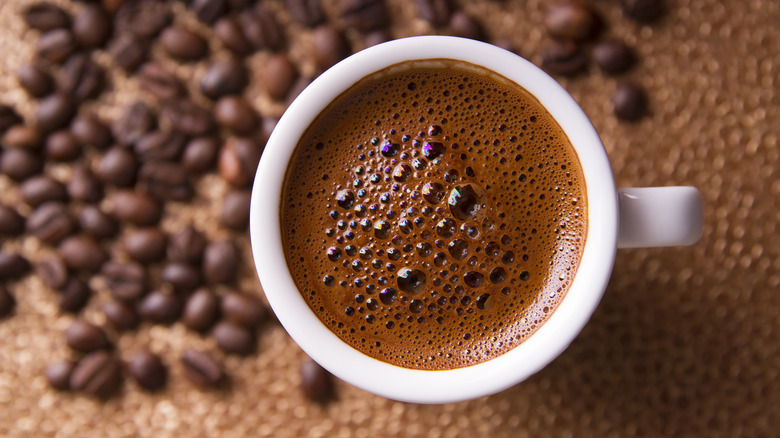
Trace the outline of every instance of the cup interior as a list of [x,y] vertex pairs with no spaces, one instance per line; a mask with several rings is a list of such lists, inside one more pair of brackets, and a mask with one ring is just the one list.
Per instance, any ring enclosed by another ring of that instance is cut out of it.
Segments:
[[[531,376],[558,356],[576,337],[595,309],[606,287],[615,257],[618,225],[616,188],[607,154],[592,124],[573,98],[553,79],[530,62],[508,51],[482,42],[454,37],[424,36],[390,41],[352,55],[321,75],[293,102],[280,120],[267,144],[258,168],[252,193],[250,220],[251,244],[256,267],[264,292],[278,319],[296,343],[312,358],[340,379],[373,393],[396,400],[418,403],[440,403],[461,401],[498,392]],[[330,102],[360,79],[386,67],[405,61],[441,58],[459,60],[485,67],[515,82],[536,97],[559,124],[574,146],[584,172],[588,210],[588,232],[580,265],[565,298],[547,322],[518,347],[494,359],[469,367],[438,371],[413,370],[392,365],[367,356],[347,345],[326,327],[310,309],[298,291],[287,267],[282,244],[279,208],[286,169],[292,153],[305,129]]]

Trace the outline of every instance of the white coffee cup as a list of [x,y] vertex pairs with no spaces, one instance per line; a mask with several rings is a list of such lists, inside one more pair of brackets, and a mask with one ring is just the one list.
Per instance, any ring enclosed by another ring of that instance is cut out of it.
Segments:
[[[257,271],[266,296],[278,319],[296,343],[312,358],[340,379],[373,393],[396,400],[419,403],[455,402],[495,393],[514,385],[540,370],[565,350],[585,325],[601,298],[609,280],[617,248],[689,245],[699,240],[702,224],[702,205],[699,193],[694,187],[616,188],[609,160],[600,138],[588,118],[572,97],[553,79],[530,62],[510,52],[482,42],[454,37],[423,36],[397,40],[374,46],[347,58],[319,76],[290,106],[277,125],[267,144],[258,168],[252,193],[250,222],[251,242]],[[588,224],[586,242],[579,267],[566,296],[552,315],[532,336],[511,351],[480,364],[451,370],[429,371],[404,368],[369,357],[340,340],[310,309],[298,291],[287,266],[281,238],[280,211],[282,188],[288,163],[301,135],[319,113],[339,95],[361,79],[381,69],[404,61],[442,58],[460,60],[487,68],[515,82],[535,96],[554,118],[568,136],[580,159],[586,184]]]

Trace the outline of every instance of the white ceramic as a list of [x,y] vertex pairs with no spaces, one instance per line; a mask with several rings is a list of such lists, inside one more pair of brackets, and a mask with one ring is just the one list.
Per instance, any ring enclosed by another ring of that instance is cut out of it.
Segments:
[[[279,320],[297,344],[312,358],[340,379],[378,395],[401,401],[420,403],[442,403],[459,401],[495,393],[518,383],[538,371],[563,352],[584,326],[597,306],[607,285],[618,247],[681,245],[694,243],[700,235],[702,219],[701,199],[696,189],[689,187],[650,188],[617,190],[607,154],[592,124],[573,98],[553,79],[531,63],[512,53],[485,43],[453,37],[423,36],[391,41],[359,52],[337,64],[317,78],[290,106],[277,125],[265,149],[257,171],[252,194],[250,224],[251,240],[256,268],[266,296]],[[571,140],[581,162],[587,187],[588,232],[581,263],[566,297],[546,323],[526,341],[507,353],[484,363],[459,369],[439,371],[412,370],[385,363],[365,355],[344,343],[321,322],[301,297],[288,270],[282,246],[279,210],[283,180],[289,159],[302,133],[327,104],[360,79],[382,68],[404,61],[447,57],[483,66],[516,82],[535,96],[554,117]]]

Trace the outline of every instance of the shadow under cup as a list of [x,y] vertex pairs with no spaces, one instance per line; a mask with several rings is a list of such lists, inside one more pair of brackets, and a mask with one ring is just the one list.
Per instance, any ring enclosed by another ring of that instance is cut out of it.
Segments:
[[[349,57],[321,75],[292,103],[277,125],[265,148],[254,183],[250,216],[251,243],[257,271],[266,296],[278,319],[296,343],[311,357],[339,378],[375,394],[397,400],[418,403],[442,403],[460,401],[498,392],[523,380],[538,371],[560,354],[578,334],[595,309],[606,287],[615,257],[618,230],[617,193],[606,151],[588,118],[574,100],[557,82],[531,63],[510,52],[482,42],[453,37],[423,36],[392,41],[372,47]],[[281,195],[287,167],[294,149],[305,130],[328,104],[359,80],[383,68],[406,61],[444,58],[462,61],[481,66],[515,82],[534,96],[553,117],[567,135],[579,158],[584,176],[588,204],[586,241],[578,270],[565,297],[552,315],[532,336],[507,353],[476,365],[448,370],[430,371],[402,368],[367,356],[340,340],[310,309],[298,291],[288,269],[282,244],[280,217]]]

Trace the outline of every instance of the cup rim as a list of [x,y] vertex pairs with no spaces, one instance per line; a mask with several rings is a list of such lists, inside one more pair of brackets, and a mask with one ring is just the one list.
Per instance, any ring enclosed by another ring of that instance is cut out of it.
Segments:
[[[250,218],[250,238],[256,269],[265,294],[279,321],[297,344],[313,359],[337,377],[362,389],[395,400],[418,403],[441,403],[461,401],[495,393],[514,385],[534,374],[553,360],[575,339],[596,308],[606,287],[615,258],[618,226],[617,193],[608,157],[599,136],[585,113],[563,87],[535,65],[511,52],[480,41],[448,36],[419,36],[390,41],[367,49],[348,57],[319,76],[293,102],[279,121],[267,143],[256,174],[251,197]],[[586,242],[578,270],[565,297],[550,318],[529,338],[515,348],[491,360],[463,368],[431,371],[403,368],[367,356],[340,340],[310,309],[298,291],[288,269],[282,245],[279,209],[286,170],[293,151],[305,129],[330,102],[360,79],[391,65],[406,61],[424,59],[454,59],[482,66],[518,84],[539,100],[568,136],[578,155],[584,174],[587,200],[588,224]]]

